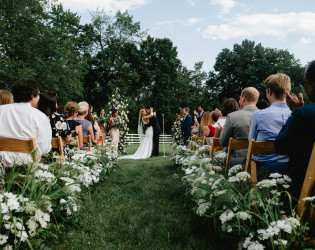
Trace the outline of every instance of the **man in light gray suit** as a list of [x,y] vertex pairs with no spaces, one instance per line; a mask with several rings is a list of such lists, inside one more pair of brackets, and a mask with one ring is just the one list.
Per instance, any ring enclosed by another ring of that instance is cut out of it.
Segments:
[[[226,121],[222,132],[219,139],[221,145],[225,147],[226,152],[229,141],[230,136],[234,139],[244,140],[248,139],[249,130],[249,126],[250,120],[252,115],[257,109],[256,105],[259,98],[259,93],[257,89],[252,87],[248,87],[243,89],[240,97],[239,98],[239,104],[241,109],[237,111],[231,113],[227,115]],[[234,152],[232,152],[233,157],[229,163],[229,167],[233,166],[237,164],[241,164],[246,157],[247,153],[247,149],[243,150],[237,150]]]

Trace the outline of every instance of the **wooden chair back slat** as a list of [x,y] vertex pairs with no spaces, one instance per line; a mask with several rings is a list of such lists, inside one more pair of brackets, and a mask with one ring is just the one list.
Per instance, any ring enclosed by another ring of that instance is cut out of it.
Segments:
[[248,151],[247,156],[245,167],[245,171],[248,172],[250,172],[252,182],[257,182],[257,171],[256,164],[254,160],[252,160],[252,155],[255,154],[264,154],[275,153],[275,150],[274,141],[256,141],[253,139],[251,139],[249,143]]
[[304,210],[305,206],[305,201],[302,199],[311,195],[311,192],[313,188],[315,180],[315,142],[313,148],[311,155],[308,166],[300,195],[298,204],[297,209],[299,216],[301,216]]
[[83,136],[83,143],[88,143],[87,151],[89,151],[90,150],[92,146],[91,137],[90,135],[86,136]]
[[62,158],[63,161],[64,159],[64,154],[63,145],[63,141],[61,137],[62,136],[58,136],[58,138],[52,138],[51,143],[53,149],[59,149],[59,154]]
[[[2,137],[1,139],[0,137],[0,151],[16,152],[25,153],[30,153],[34,150],[36,149],[36,142],[35,138],[31,138],[28,140],[22,140],[10,138],[6,138]],[[38,162],[38,156],[36,153],[34,160],[36,162]]]
[[229,161],[231,160],[232,156],[231,154],[233,150],[247,149],[249,145],[249,144],[248,140],[239,140],[231,138],[230,137],[229,141],[227,154],[225,168],[226,172],[228,169]]
[[213,160],[213,154],[218,151],[223,150],[224,147],[220,144],[219,139],[220,138],[213,138],[212,142],[211,151],[211,156]]

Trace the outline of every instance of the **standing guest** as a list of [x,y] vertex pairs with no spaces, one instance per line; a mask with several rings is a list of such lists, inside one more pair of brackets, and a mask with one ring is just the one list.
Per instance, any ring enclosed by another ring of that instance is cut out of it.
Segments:
[[38,109],[44,113],[47,117],[50,122],[50,123],[52,130],[52,137],[56,139],[59,135],[60,136],[66,141],[70,141],[71,137],[71,131],[68,123],[65,116],[58,113],[57,110],[57,104],[56,93],[52,92],[47,92],[45,93],[41,93],[40,95],[40,99],[38,103]]
[[[203,128],[203,135],[207,137],[214,137],[215,132],[215,128],[214,126],[217,122],[220,116],[222,116],[222,114],[220,110],[216,109],[210,113],[209,118],[209,124]],[[207,111],[206,113],[203,115],[206,115]]]
[[106,133],[107,135],[106,128],[107,123],[106,125],[105,111],[104,108],[101,108],[99,112],[99,115],[98,124],[100,128],[100,134],[103,138],[105,141],[106,137]]
[[93,113],[93,106],[91,105],[89,105],[89,111],[92,115]]
[[[251,117],[249,134],[248,136],[248,140],[255,139],[255,141],[274,141],[285,123],[291,115],[291,111],[286,102],[286,92],[290,92],[291,86],[290,78],[286,75],[279,72],[278,74],[270,75],[265,81],[267,97],[270,103],[270,107],[265,109],[256,111]],[[272,172],[277,172],[281,174],[289,159],[288,155],[270,154],[263,154],[259,155],[253,155],[252,159],[256,162],[258,169],[257,173],[262,177],[266,174]],[[290,138],[294,140],[296,138]]]
[[[42,112],[35,108],[40,97],[40,92],[38,83],[36,81],[29,79],[21,79],[16,82],[12,88],[12,92],[15,100],[15,104],[1,105],[0,108],[0,137],[10,138],[22,140],[28,140],[31,138],[35,138],[39,156],[40,156],[49,152],[51,148],[52,131],[48,119]],[[19,155],[26,155],[21,153],[1,151],[0,154],[5,165],[13,164],[14,160],[13,158]]]
[[[199,105],[198,108],[197,120],[200,125],[202,117],[205,112],[204,111],[204,105]],[[195,114],[195,111],[194,112]]]
[[[241,140],[247,140],[249,132],[249,125],[252,114],[257,110],[256,104],[259,98],[259,93],[257,89],[252,87],[247,88],[243,89],[239,99],[240,110],[230,113],[227,116],[226,121],[219,139],[221,145],[225,147],[223,151],[227,151],[228,144],[230,138]],[[242,150],[236,150],[232,152],[233,160],[232,158],[229,164],[229,167],[233,166],[237,164],[242,164],[246,158],[247,154],[247,149]]]
[[181,130],[183,131],[183,137],[184,145],[188,146],[188,142],[191,136],[191,132],[192,120],[189,114],[190,109],[187,107],[185,107],[182,111],[182,112],[184,116],[184,120],[182,124]]
[[278,154],[289,154],[290,160],[287,166],[286,172],[292,179],[291,189],[295,195],[300,192],[304,179],[314,143],[315,139],[315,65],[315,61],[309,62],[309,64],[304,74],[303,86],[308,97],[312,103],[304,106],[303,96],[300,92],[298,99],[287,91],[286,94],[286,98],[288,105],[293,112],[281,130],[275,141],[275,149]]
[[108,121],[108,125],[110,130],[109,131],[111,140],[111,144],[115,149],[116,151],[118,148],[120,134],[118,126],[118,110],[114,109],[113,111],[112,109],[112,115],[109,119]]
[[[85,119],[87,115],[89,110],[89,106],[88,103],[83,101],[83,102],[78,103],[79,108],[78,112],[78,116],[75,119],[77,122],[81,124],[83,133],[83,136],[87,136],[89,135],[91,136],[91,140],[94,141],[94,135],[92,126],[91,122]],[[86,147],[89,145],[86,143],[84,143],[84,146]]]
[[83,133],[82,126],[78,121],[74,120],[78,115],[78,113],[79,107],[77,103],[73,102],[69,102],[65,105],[64,109],[65,115],[67,120],[73,137],[78,136],[78,138],[79,148],[83,148]]
[[11,104],[14,102],[13,94],[9,91],[0,89],[0,105]]

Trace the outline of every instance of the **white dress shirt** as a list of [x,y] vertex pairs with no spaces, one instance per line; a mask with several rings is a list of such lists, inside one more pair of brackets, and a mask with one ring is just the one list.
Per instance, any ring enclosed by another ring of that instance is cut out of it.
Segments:
[[[24,103],[18,103],[3,105],[0,106],[0,137],[12,138],[16,139],[25,140],[30,139],[31,137],[35,138],[38,150],[39,157],[40,156],[49,152],[51,148],[52,130],[49,121],[44,113],[35,108],[33,108],[29,102]],[[12,164],[14,161],[13,157],[26,155],[25,154],[13,152],[0,151],[0,155],[6,165]]]

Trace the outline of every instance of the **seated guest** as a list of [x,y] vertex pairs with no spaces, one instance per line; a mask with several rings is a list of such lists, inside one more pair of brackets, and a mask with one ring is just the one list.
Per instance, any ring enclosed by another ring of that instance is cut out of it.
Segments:
[[[94,135],[92,126],[91,122],[85,119],[87,115],[89,110],[89,106],[87,102],[82,102],[78,103],[79,107],[78,116],[74,119],[82,125],[83,135],[83,136],[87,136],[89,135],[91,136],[91,140],[94,141]],[[87,146],[87,144],[84,145]]]
[[315,139],[315,65],[315,61],[312,61],[308,66],[304,74],[303,86],[307,95],[312,103],[304,106],[303,96],[300,92],[299,99],[291,95],[288,90],[286,94],[287,103],[293,112],[281,130],[275,141],[275,149],[278,154],[287,154],[290,158],[286,172],[292,179],[291,187],[290,187],[294,194],[299,194],[303,183]]
[[189,114],[190,109],[187,107],[185,107],[182,111],[182,112],[184,116],[184,121],[183,121],[181,129],[183,133],[183,139],[184,145],[188,146],[188,142],[191,136],[191,132],[192,120]]
[[268,102],[264,100],[259,100],[256,105],[257,107],[257,108],[261,110],[261,109],[265,109],[269,107],[270,106]]
[[[91,122],[94,136],[96,140],[98,140],[101,132],[100,129],[99,125],[98,124],[95,120],[93,115],[90,111],[90,109],[88,113],[88,114],[85,119]],[[91,107],[93,107],[92,105]]]
[[[256,104],[259,98],[259,94],[258,90],[252,87],[248,87],[243,90],[239,98],[240,110],[230,113],[227,116],[226,121],[219,139],[221,145],[225,147],[223,151],[227,151],[227,147],[229,142],[229,138],[232,137],[233,139],[244,140],[248,140],[249,129],[249,125],[252,114],[257,110]],[[247,149],[242,150],[235,150],[232,154],[234,158],[229,162],[229,167],[233,166],[237,164],[242,164],[247,155]]]
[[52,130],[52,137],[56,139],[59,135],[60,136],[66,141],[70,141],[71,137],[71,131],[68,123],[65,116],[58,113],[57,112],[57,104],[56,93],[52,92],[48,92],[44,93],[40,93],[40,99],[38,103],[38,109],[44,113],[47,117],[49,119]]
[[[28,140],[31,138],[35,138],[39,156],[40,156],[49,152],[51,148],[51,142],[52,134],[51,127],[47,118],[42,112],[35,108],[40,97],[39,85],[36,81],[29,79],[21,79],[16,82],[12,88],[12,92],[16,103],[0,106],[0,137],[12,138],[22,140]],[[13,152],[6,152],[2,151],[0,154],[5,165],[13,164],[14,160],[13,157],[24,154]]]
[[73,119],[76,118],[78,114],[79,107],[77,103],[73,102],[69,102],[65,105],[64,109],[65,115],[67,120],[73,137],[78,136],[79,144],[79,148],[83,148],[83,132],[81,124],[77,121]]
[[[291,90],[291,84],[290,79],[287,75],[279,73],[279,74],[270,75],[265,81],[267,97],[271,105],[268,108],[254,112],[251,118],[249,135],[248,136],[248,140],[255,139],[255,141],[274,141],[285,123],[291,114],[291,111],[286,102],[286,92]],[[285,155],[271,154],[264,154],[260,155],[255,155],[251,158],[256,161],[258,169],[258,174],[262,175],[263,173],[274,172],[282,173],[282,169],[289,160],[289,157]]]
[[217,122],[220,116],[222,116],[222,114],[220,110],[216,109],[210,113],[210,123],[209,125],[204,127],[203,130],[203,132],[204,136],[209,137],[214,137],[215,132],[215,128],[214,126]]
[[[205,127],[208,127],[211,123],[211,113],[207,111],[207,112],[204,113],[201,119],[201,120],[198,130],[197,136],[199,137],[203,137],[204,135],[204,131],[203,131]],[[207,136],[209,134],[208,132]]]
[[0,105],[11,104],[14,102],[13,98],[13,94],[9,91],[0,89]]
[[223,107],[221,111],[222,113],[222,117],[220,117],[217,123],[214,127],[215,127],[215,133],[214,137],[218,139],[223,129],[226,119],[226,117],[228,114],[233,112],[239,110],[239,106],[237,102],[234,98],[227,98],[223,103]]

